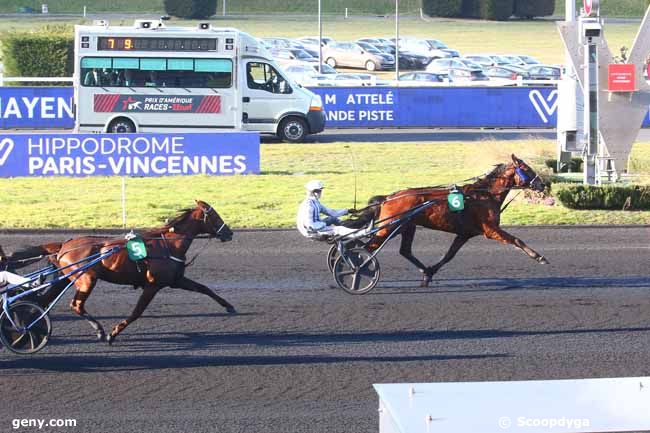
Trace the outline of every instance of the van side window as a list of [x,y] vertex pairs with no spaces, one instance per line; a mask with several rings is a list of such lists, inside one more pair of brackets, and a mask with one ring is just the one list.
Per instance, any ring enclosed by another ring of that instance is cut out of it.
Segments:
[[277,94],[288,94],[292,93],[292,89],[288,82],[283,78],[273,66],[265,63],[249,62],[247,65],[247,85],[249,89],[255,89]]

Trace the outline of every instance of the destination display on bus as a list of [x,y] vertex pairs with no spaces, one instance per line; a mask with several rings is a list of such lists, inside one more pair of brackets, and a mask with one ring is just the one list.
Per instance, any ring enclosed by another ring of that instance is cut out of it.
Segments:
[[98,37],[98,50],[109,51],[190,51],[194,52],[199,51],[217,51],[217,38],[158,38],[136,37]]

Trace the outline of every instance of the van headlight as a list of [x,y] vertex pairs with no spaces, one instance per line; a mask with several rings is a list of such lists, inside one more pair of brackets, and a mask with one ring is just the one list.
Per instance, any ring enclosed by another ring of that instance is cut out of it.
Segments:
[[321,97],[318,95],[316,95],[311,99],[309,111],[322,111],[323,109],[323,105]]

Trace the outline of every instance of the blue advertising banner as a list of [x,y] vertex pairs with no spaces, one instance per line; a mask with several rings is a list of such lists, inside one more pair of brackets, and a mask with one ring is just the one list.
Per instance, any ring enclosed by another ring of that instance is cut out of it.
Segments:
[[73,88],[67,87],[0,87],[0,129],[17,128],[49,129],[54,128],[74,128]]
[[[322,96],[327,120],[326,127],[445,127],[468,128],[494,127],[509,128],[555,128],[557,120],[557,89],[553,87],[437,87],[430,88],[395,87],[321,87],[309,89]],[[0,129],[15,128],[43,129],[74,128],[73,91],[72,87],[0,87]],[[650,112],[643,121],[643,127],[650,127]]]
[[497,127],[518,128],[554,128],[556,124],[557,106],[557,90],[553,87],[473,87],[393,88],[389,87],[341,88],[325,87],[311,89],[323,99],[327,122],[327,127],[440,127],[463,128]]
[[0,136],[0,177],[41,176],[158,176],[207,174],[214,175],[258,174],[260,170],[260,138],[258,133],[243,132],[239,133],[144,134],[6,134]]

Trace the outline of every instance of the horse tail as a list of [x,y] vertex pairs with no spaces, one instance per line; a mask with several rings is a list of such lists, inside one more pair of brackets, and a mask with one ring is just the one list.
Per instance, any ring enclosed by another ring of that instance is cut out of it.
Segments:
[[35,246],[27,247],[23,249],[16,251],[6,258],[9,270],[13,270],[25,267],[51,255],[56,254],[62,247],[62,242],[56,242]]

